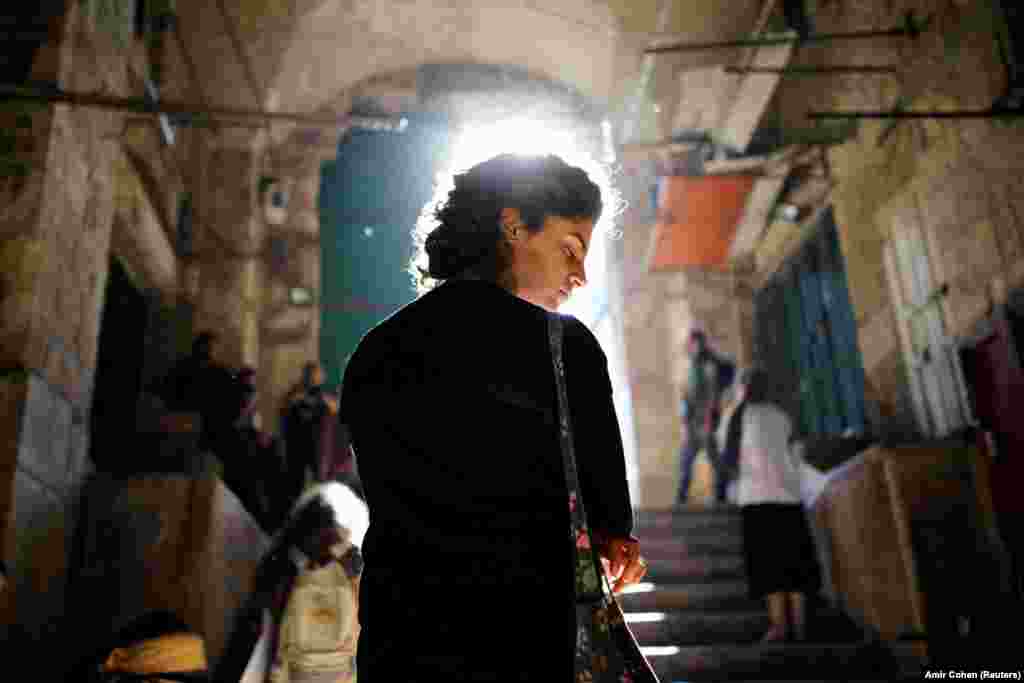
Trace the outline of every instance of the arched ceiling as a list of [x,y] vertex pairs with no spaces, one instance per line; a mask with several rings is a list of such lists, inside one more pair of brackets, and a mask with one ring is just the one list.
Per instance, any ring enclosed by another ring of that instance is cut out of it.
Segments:
[[564,84],[599,103],[605,102],[612,92],[616,59],[618,19],[606,3],[599,0],[567,0],[506,2],[463,0],[398,0],[387,2],[364,0],[213,0],[179,3],[180,22],[196,63],[216,68],[203,69],[203,88],[212,104],[268,108],[277,111],[314,112],[344,101],[351,86],[369,81],[377,74],[406,72],[428,62],[516,66],[536,76]]

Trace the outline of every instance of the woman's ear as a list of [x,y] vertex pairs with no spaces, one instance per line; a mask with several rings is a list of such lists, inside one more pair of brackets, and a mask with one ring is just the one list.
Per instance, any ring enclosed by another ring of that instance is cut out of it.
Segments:
[[518,240],[521,236],[521,216],[519,210],[514,208],[505,208],[501,210],[500,219],[503,233],[506,239],[510,241]]
[[103,668],[105,672],[113,672],[120,671],[124,665],[130,658],[130,652],[125,648],[115,648],[110,653],[104,662]]

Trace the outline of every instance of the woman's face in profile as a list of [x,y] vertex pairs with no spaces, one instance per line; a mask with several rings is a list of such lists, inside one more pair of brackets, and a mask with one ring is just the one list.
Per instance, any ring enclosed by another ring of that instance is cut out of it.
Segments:
[[519,228],[505,233],[510,246],[510,259],[508,281],[515,295],[549,311],[555,311],[568,299],[573,290],[586,284],[585,258],[588,251],[595,224],[589,219],[573,219],[556,216],[547,216],[541,229],[535,233],[531,233],[519,223],[519,212],[513,209],[502,212],[505,222]]

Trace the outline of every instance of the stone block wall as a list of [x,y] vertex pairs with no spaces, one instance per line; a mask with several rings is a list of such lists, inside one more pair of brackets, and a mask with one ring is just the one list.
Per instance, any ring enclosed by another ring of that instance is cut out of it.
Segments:
[[[315,131],[296,129],[268,152],[264,167],[266,174],[277,179],[278,185],[287,195],[287,209],[279,223],[266,226],[265,240],[275,239],[287,252],[287,262],[278,264],[264,258],[262,305],[259,327],[260,341],[260,409],[265,429],[279,429],[279,418],[288,394],[300,380],[303,364],[320,359],[320,307],[321,259],[319,201],[322,163],[336,156],[338,140],[343,131]],[[296,306],[289,304],[289,290],[293,287],[307,288],[315,294],[317,306]],[[264,196],[261,205],[268,203]]]
[[257,212],[257,190],[262,168],[262,136],[251,131],[230,131],[222,135],[211,133],[204,137],[204,149],[197,164],[198,180],[196,191],[196,249],[191,261],[197,272],[197,286],[191,294],[195,307],[194,330],[216,330],[221,336],[222,361],[231,366],[256,365],[259,356],[257,331],[262,283],[260,263],[263,244],[264,226]]
[[[7,505],[9,515],[4,555],[11,572],[14,623],[0,625],[11,642],[44,643],[50,638],[62,635],[65,612],[66,573],[77,518],[78,492],[91,469],[88,457],[88,431],[81,414],[69,399],[34,371],[23,378],[3,380],[2,392],[6,406],[5,419],[14,421],[4,426],[15,435],[6,439],[3,458],[16,458],[16,466],[5,470],[14,476],[5,480],[12,489]],[[11,440],[16,440],[16,447],[11,448]]]

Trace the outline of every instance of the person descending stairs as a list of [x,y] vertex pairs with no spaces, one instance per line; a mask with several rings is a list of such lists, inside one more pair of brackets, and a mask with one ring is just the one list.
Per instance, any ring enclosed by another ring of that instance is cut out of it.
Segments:
[[922,664],[908,644],[899,646],[866,640],[859,627],[820,598],[808,605],[807,641],[760,643],[771,622],[764,601],[750,600],[744,570],[740,508],[728,506],[638,512],[636,531],[650,567],[645,582],[629,590],[620,599],[628,623],[663,682],[765,680],[878,681],[921,680]]

